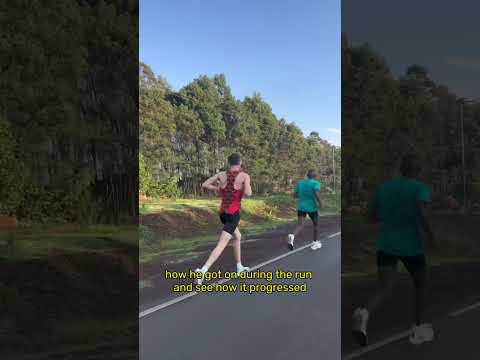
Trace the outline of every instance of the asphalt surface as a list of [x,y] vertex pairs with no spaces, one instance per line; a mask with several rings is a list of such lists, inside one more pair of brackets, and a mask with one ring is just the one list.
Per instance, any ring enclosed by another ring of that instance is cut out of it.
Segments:
[[[480,283],[477,278],[480,271],[480,263],[465,263],[436,266],[429,267],[429,284],[425,317],[426,321],[432,323],[436,334],[436,339],[431,343],[416,347],[409,343],[408,336],[412,321],[413,298],[414,290],[410,278],[406,273],[400,274],[394,293],[371,317],[368,324],[370,345],[366,348],[359,347],[351,333],[351,318],[354,308],[367,299],[375,290],[377,285],[376,276],[363,277],[354,281],[342,281],[342,359],[373,359],[395,359],[406,358],[410,360],[421,359],[454,359],[452,352],[446,348],[458,349],[456,355],[463,359],[480,359],[480,350],[476,350],[472,337],[477,331],[473,324],[480,320]],[[469,310],[458,314],[457,310]]]
[[[313,280],[281,280],[273,279],[272,283],[308,283],[309,292],[303,293],[276,293],[272,294],[258,293],[251,294],[239,292],[231,293],[202,293],[140,318],[140,360],[166,359],[171,360],[209,359],[250,360],[264,359],[333,360],[340,359],[341,336],[340,329],[341,293],[340,288],[341,244],[340,235],[323,241],[323,247],[315,251],[307,248],[265,266],[258,270],[273,271],[280,269],[286,271],[312,271]],[[267,284],[267,280],[231,280],[230,284],[242,282],[249,284]]]
[[478,329],[478,325],[480,322],[480,307],[471,310],[456,316],[447,315],[432,324],[435,332],[435,339],[431,342],[425,343],[418,346],[410,344],[406,337],[372,350],[362,355],[351,357],[345,356],[344,359],[368,360],[402,360],[406,359],[413,360],[427,359],[444,360],[456,359],[469,360],[476,360],[480,359],[480,351]]
[[[216,242],[203,245],[201,249],[197,249],[200,253],[195,257],[179,261],[170,261],[167,256],[160,258],[144,267],[144,271],[148,276],[152,286],[140,290],[140,312],[177,297],[172,291],[172,286],[180,281],[176,280],[167,280],[164,275],[165,270],[182,272],[201,267],[216,244]],[[295,224],[289,224],[273,230],[242,239],[242,262],[248,266],[262,263],[285,253],[287,249],[287,234],[293,231]],[[339,231],[341,223],[339,215],[319,217],[319,238],[324,238]],[[210,271],[235,271],[235,261],[230,243],[222,254],[212,267]],[[307,219],[307,227],[295,238],[295,243],[298,247],[310,243],[312,239],[312,229],[311,222]]]

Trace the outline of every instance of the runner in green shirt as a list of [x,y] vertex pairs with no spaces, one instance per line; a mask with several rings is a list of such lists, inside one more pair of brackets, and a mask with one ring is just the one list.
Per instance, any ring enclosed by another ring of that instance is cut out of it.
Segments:
[[369,214],[370,220],[379,223],[379,234],[377,240],[377,264],[380,283],[380,288],[369,301],[367,307],[360,307],[355,310],[353,318],[353,331],[361,345],[367,345],[367,324],[370,315],[391,292],[394,284],[396,268],[398,261],[402,262],[411,276],[415,286],[415,305],[414,324],[410,338],[410,343],[417,344],[433,340],[434,334],[431,325],[423,323],[426,282],[426,263],[424,253],[424,242],[433,243],[433,234],[426,215],[426,209],[431,200],[431,193],[427,186],[417,179],[420,171],[420,167],[415,156],[409,155],[403,158],[400,169],[402,176],[390,180],[381,185],[372,198],[369,205]]
[[294,195],[297,200],[297,208],[298,224],[293,233],[288,235],[288,246],[292,251],[294,247],[294,239],[302,230],[305,224],[305,219],[308,214],[313,224],[313,240],[311,249],[315,250],[321,248],[322,244],[318,238],[318,210],[321,206],[320,193],[321,186],[320,182],[316,180],[317,175],[314,170],[309,170],[307,174],[307,178],[298,182],[294,190]]

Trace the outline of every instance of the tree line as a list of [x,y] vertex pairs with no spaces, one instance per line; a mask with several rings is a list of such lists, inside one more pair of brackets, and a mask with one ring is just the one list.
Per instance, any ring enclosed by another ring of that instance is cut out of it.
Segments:
[[75,221],[86,220],[108,222],[136,218],[138,189],[137,170],[138,164],[138,80],[136,75],[138,66],[138,2],[130,0],[97,0],[41,1],[28,0],[0,3],[0,13],[10,15],[1,17],[2,39],[0,63],[0,212],[31,221]]
[[[333,187],[333,163],[334,159],[337,179],[336,189],[340,190],[340,170],[341,152],[314,132],[305,137],[299,127],[283,118],[277,118],[268,104],[258,92],[241,100],[234,97],[224,75],[200,76],[178,91],[174,91],[164,78],[157,76],[147,64],[141,63],[139,69],[140,119],[140,191],[147,196],[198,196],[202,194],[201,183],[208,177],[226,167],[226,159],[230,153],[237,152],[244,158],[244,168],[251,174],[254,193],[261,194],[283,192],[292,188],[294,182],[303,177],[310,168],[317,170],[326,184]],[[320,127],[322,119],[318,119]]]
[[[343,187],[342,198],[344,206],[365,198],[372,189],[384,180],[398,173],[398,165],[401,157],[407,153],[414,153],[419,157],[422,168],[422,178],[433,187],[435,195],[440,197],[450,195],[461,197],[462,179],[462,158],[460,109],[463,99],[445,86],[437,83],[431,78],[426,68],[417,64],[410,65],[404,74],[397,77],[393,75],[384,58],[369,45],[349,46],[347,36],[342,34],[342,99]],[[465,145],[465,166],[469,198],[474,201],[478,200],[480,193],[478,178],[480,174],[480,162],[476,161],[480,152],[480,105],[473,103],[464,103],[463,110]]]

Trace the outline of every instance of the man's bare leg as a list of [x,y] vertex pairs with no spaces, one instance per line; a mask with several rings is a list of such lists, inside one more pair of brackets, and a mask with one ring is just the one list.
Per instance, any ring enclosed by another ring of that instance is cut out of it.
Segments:
[[291,251],[292,249],[293,251],[293,245],[295,237],[302,231],[305,225],[305,217],[301,216],[298,216],[298,220],[297,225],[293,233],[290,233],[288,236],[288,245]]
[[413,316],[415,324],[418,326],[423,323],[425,304],[426,292],[427,276],[426,269],[424,268],[416,271],[412,274],[412,278],[415,286],[414,303],[414,312]]
[[240,263],[241,263],[241,236],[242,236],[238,228],[237,228],[234,233],[233,236],[232,241],[233,239],[233,248],[235,260],[237,264]]
[[241,236],[242,238],[241,232],[240,232],[238,227],[237,227],[233,235],[233,247],[234,255],[237,267],[237,274],[239,274],[244,271],[248,271],[250,267],[246,267],[242,265],[241,258]]
[[379,283],[379,288],[370,299],[366,307],[357,308],[354,313],[353,320],[354,321],[353,330],[358,342],[364,346],[368,344],[367,329],[368,321],[371,313],[374,312],[385,299],[392,292],[395,280],[396,272],[395,268],[391,267],[381,267],[378,269]]
[[295,229],[293,234],[295,237],[299,234],[300,234],[303,229],[305,225],[305,217],[299,216],[298,219],[297,225]]
[[313,230],[312,232],[313,237],[311,249],[314,250],[320,249],[322,246],[322,244],[318,236],[318,225],[319,227],[318,219],[319,218],[315,217],[313,218],[312,219]]
[[318,237],[318,220],[312,220],[313,228],[313,241],[317,241],[319,240]]
[[412,334],[409,339],[412,344],[418,345],[424,342],[434,340],[434,331],[431,324],[424,323],[424,314],[427,285],[427,272],[425,268],[415,270],[411,274],[415,286],[414,303],[414,312],[413,316],[414,320],[414,325],[412,329]]
[[208,269],[209,269],[218,258],[221,254],[225,248],[232,237],[232,235],[224,231],[222,231],[218,242],[215,248],[214,249],[211,253],[204,266]]
[[387,296],[391,294],[394,286],[396,274],[396,269],[389,267],[382,267],[378,269],[379,283],[379,287],[372,297],[370,299],[367,305],[367,309],[370,314],[376,310],[383,302]]
[[215,248],[211,252],[209,257],[202,268],[200,269],[195,270],[197,271],[201,271],[202,273],[202,277],[201,279],[197,279],[197,284],[202,284],[203,280],[205,274],[222,253],[230,240],[232,237],[232,235],[225,231],[222,231],[218,242]]

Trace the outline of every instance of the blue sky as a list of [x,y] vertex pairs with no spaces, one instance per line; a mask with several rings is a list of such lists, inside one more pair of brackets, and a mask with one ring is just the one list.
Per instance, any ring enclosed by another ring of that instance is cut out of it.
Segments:
[[312,131],[317,131],[323,138],[336,145],[340,145],[341,111],[340,44],[340,0],[240,0],[192,0],[172,1],[140,0],[140,60],[150,65],[156,74],[163,75],[176,91],[203,73],[209,75],[224,73],[234,95],[241,100],[257,91],[270,104],[275,114],[297,124],[307,136]]
[[432,80],[447,86],[460,96],[479,99],[480,59],[480,48],[478,44],[480,25],[478,19],[480,4],[478,0],[447,1],[429,0],[411,0],[395,1],[373,0],[344,0],[342,11],[342,26],[351,44],[359,44],[367,42],[384,57],[395,75],[404,74],[407,67],[415,62],[428,68]]

